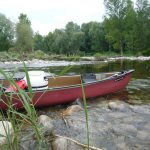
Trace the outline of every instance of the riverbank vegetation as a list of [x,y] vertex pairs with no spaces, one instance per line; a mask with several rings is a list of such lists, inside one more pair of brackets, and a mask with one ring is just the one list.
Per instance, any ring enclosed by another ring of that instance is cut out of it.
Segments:
[[[106,55],[111,52],[117,55],[125,55],[123,54],[132,55],[143,55],[145,56],[150,55],[150,41],[149,43],[150,35],[150,29],[149,31],[150,23],[150,4],[148,0],[137,0],[135,4],[130,0],[118,1],[120,0],[105,0],[104,3],[106,11],[103,22],[92,22],[84,23],[80,26],[73,22],[68,22],[64,29],[56,29],[52,32],[50,32],[46,35],[41,35],[39,32],[33,33],[33,29],[31,27],[31,22],[26,14],[22,14],[18,17],[19,21],[16,23],[13,22],[4,15],[0,13],[0,51],[6,53],[1,53],[1,57],[5,56],[11,59],[11,57],[17,59],[23,59],[24,57],[28,57],[28,59],[42,57],[41,59],[48,58],[52,55],[63,55],[70,56],[101,55]],[[36,57],[34,51],[39,50],[41,51],[37,53]]]

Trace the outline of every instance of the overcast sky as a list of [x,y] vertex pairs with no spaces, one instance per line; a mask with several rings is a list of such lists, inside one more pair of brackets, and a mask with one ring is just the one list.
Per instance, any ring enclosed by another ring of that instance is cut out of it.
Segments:
[[34,32],[39,31],[39,33],[45,35],[50,31],[52,31],[57,28],[60,29],[60,28],[64,28],[66,24],[70,21],[72,21],[80,25],[83,23],[86,23],[90,21],[102,21],[104,13],[104,9],[103,0],[0,0],[0,12],[13,21],[17,22],[18,21],[18,17],[20,13],[26,13],[28,17],[32,24],[32,29],[33,27]]

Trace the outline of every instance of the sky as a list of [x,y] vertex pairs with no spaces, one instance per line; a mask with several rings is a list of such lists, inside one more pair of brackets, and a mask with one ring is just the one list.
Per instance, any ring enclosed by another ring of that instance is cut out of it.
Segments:
[[65,28],[65,26],[68,22],[72,21],[80,26],[82,23],[86,23],[92,21],[96,21],[101,22],[103,19],[104,13],[104,9],[103,0],[0,0],[0,13],[4,14],[6,17],[15,22],[19,21],[18,20],[18,16],[22,13],[25,13],[31,22],[32,26],[32,29],[36,32],[38,31],[40,34],[45,35],[49,33],[47,32],[53,31],[57,28],[58,29]]

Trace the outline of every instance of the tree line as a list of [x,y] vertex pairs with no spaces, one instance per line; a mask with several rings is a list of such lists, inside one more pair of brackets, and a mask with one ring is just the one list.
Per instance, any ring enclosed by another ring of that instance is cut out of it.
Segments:
[[26,14],[20,14],[18,23],[14,23],[4,15],[0,13],[0,51],[8,51],[8,50],[21,52],[31,52],[34,50],[41,50],[47,53],[52,54],[64,54],[68,55],[75,54],[89,54],[110,52],[114,52],[122,55],[126,53],[146,55],[150,55],[150,2],[147,0],[137,0],[135,5],[131,0],[104,0],[104,3],[106,12],[104,18],[103,22],[92,22],[84,23],[80,26],[73,22],[68,22],[64,29],[56,29],[44,36],[37,32],[33,33],[31,26],[31,22],[28,18]]

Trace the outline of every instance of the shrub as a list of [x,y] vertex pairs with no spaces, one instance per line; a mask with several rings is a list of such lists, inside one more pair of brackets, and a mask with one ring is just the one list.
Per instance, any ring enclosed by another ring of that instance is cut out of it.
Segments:
[[100,53],[97,53],[94,55],[95,59],[95,60],[99,61],[103,61],[107,59],[108,58],[104,55]]
[[48,59],[48,55],[44,53],[44,52],[40,50],[36,50],[34,53],[34,58],[37,59]]
[[143,54],[141,55],[146,56],[150,56],[150,48],[149,48],[141,53]]

